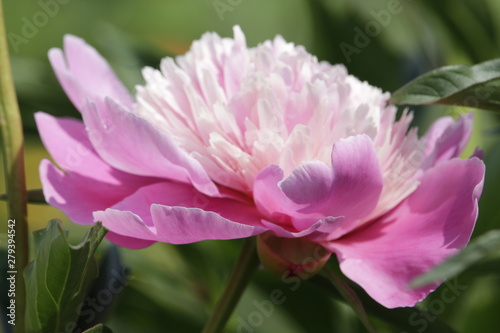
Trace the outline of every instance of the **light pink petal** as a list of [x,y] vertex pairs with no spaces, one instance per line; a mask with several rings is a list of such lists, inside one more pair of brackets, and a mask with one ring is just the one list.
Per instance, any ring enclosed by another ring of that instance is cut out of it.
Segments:
[[167,182],[163,182],[141,188],[135,193],[109,209],[94,213],[94,218],[103,222],[104,226],[120,236],[133,237],[151,241],[158,241],[176,244],[181,244],[210,239],[227,239],[247,237],[261,233],[267,230],[260,222],[260,215],[252,205],[229,199],[213,198],[205,196],[189,185]]
[[428,168],[447,160],[458,157],[465,147],[469,140],[472,132],[473,120],[474,113],[470,113],[462,116],[456,122],[450,117],[439,118],[431,127],[428,132],[424,137],[424,140],[427,144],[424,154],[425,160],[424,167]]
[[89,137],[95,149],[104,160],[118,169],[135,175],[159,177],[191,184],[202,192],[212,196],[220,195],[219,191],[199,162],[180,149],[167,134],[159,131],[146,120],[126,111],[117,104],[108,99],[104,107],[97,110],[95,104],[89,103],[83,108],[82,113]]
[[254,225],[244,224],[244,222],[249,222],[243,211],[237,220],[234,221],[224,218],[217,213],[196,208],[172,207],[157,205],[153,205],[152,209],[152,213],[158,233],[158,238],[160,241],[174,244],[183,244],[212,239],[229,239],[244,238],[260,234],[268,230],[264,227],[256,226],[256,222],[252,221]]
[[93,223],[92,212],[96,210],[101,210],[112,206],[134,192],[139,188],[157,181],[153,178],[136,176],[122,172],[111,167],[98,156],[89,141],[83,123],[75,119],[63,118],[56,118],[44,113],[39,112],[34,115],[41,138],[46,148],[57,163],[64,171],[59,170],[56,166],[47,160],[42,161],[40,168],[40,174],[45,198],[49,204],[62,210],[73,221],[80,224],[88,224]]
[[342,217],[333,218],[335,217],[328,217],[314,223],[305,229],[300,231],[291,231],[284,228],[278,224],[264,220],[261,221],[263,225],[273,232],[276,236],[286,238],[292,238],[307,237],[314,240],[323,239],[334,230],[337,229],[343,220]]
[[476,158],[466,160],[454,159],[442,163],[431,169],[422,177],[420,186],[394,210],[377,220],[365,228],[357,230],[342,238],[322,245],[337,253],[341,269],[345,275],[365,289],[368,294],[381,304],[389,308],[414,305],[423,299],[440,284],[434,284],[415,290],[410,289],[408,285],[412,280],[434,267],[466,245],[472,233],[478,212],[477,203],[482,190],[484,173],[484,163]]
[[88,98],[99,104],[104,102],[105,97],[109,97],[127,109],[132,105],[133,100],[128,91],[117,77],[105,59],[93,48],[87,44],[80,38],[70,35],[66,35],[64,39],[64,52],[59,49],[51,49],[49,52],[49,58],[60,83],[68,96],[77,109],[81,111],[85,101]]
[[[136,205],[127,207],[127,210],[121,210],[109,208],[104,211],[97,211],[93,214],[95,221],[101,221],[105,227],[115,234],[122,237],[119,241],[126,237],[131,238],[135,238],[153,242],[157,241],[157,239],[154,228],[150,225],[151,221],[151,214],[138,204]],[[137,197],[137,194],[131,197]],[[150,205],[145,208],[149,209]],[[113,237],[109,240],[113,241]]]

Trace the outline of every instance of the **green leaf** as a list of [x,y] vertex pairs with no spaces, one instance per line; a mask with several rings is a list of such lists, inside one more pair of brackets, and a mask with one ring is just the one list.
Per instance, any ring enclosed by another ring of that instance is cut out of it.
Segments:
[[[87,295],[86,299],[92,299],[97,300],[97,306],[100,311],[96,311],[96,303],[89,304],[87,301],[81,308],[80,315],[77,322],[79,329],[83,330],[88,329],[100,323],[106,322],[106,319],[112,307],[114,306],[119,295],[125,288],[131,279],[128,268],[123,265],[122,262],[119,247],[113,244],[107,247],[100,260],[99,270],[99,274],[92,284],[92,286]],[[104,293],[106,296],[105,302],[99,301]]]
[[107,231],[99,222],[91,228],[81,243],[76,246],[69,245],[67,238],[67,232],[63,230],[59,220],[51,220],[47,228],[34,232],[34,236],[36,251],[35,258],[24,271],[27,291],[27,305],[26,324],[29,333],[70,331],[75,328],[80,304],[83,300],[92,281],[97,275],[97,266],[94,255],[97,248]]
[[330,280],[356,314],[369,333],[377,333],[373,326],[365,310],[362,302],[359,298],[357,294],[349,285],[327,268],[325,268],[326,273],[330,278]]
[[461,65],[448,66],[437,69],[422,75],[405,85],[392,94],[391,102],[395,104],[405,104],[412,105],[433,104],[454,105],[484,109],[500,112],[500,59],[495,59],[471,66]]
[[456,276],[486,256],[500,250],[500,230],[493,230],[479,237],[472,242],[464,249],[427,273],[414,280],[410,285],[413,288],[417,288],[436,281],[443,281]]
[[83,332],[84,333],[112,333],[112,330],[108,327],[102,324],[99,324]]

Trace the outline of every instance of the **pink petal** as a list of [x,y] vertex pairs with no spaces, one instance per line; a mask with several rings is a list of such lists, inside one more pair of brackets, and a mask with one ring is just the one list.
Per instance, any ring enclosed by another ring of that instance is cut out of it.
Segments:
[[413,306],[424,298],[440,284],[434,284],[413,290],[408,287],[410,281],[437,265],[466,245],[471,235],[477,216],[477,203],[482,190],[484,173],[484,163],[476,158],[466,160],[455,159],[445,162],[429,170],[423,177],[417,190],[406,199],[396,208],[367,227],[356,231],[342,238],[322,245],[337,253],[341,268],[345,275],[365,289],[368,294],[381,304],[389,308],[404,306]]
[[449,117],[440,118],[433,124],[423,139],[428,143],[424,153],[426,160],[424,163],[425,168],[431,167],[442,162],[459,156],[469,141],[472,131],[474,113],[470,113],[461,116],[457,122],[453,121],[453,119]]
[[249,221],[243,210],[238,219],[231,220],[224,218],[217,213],[196,208],[172,207],[157,205],[152,205],[152,213],[158,232],[158,238],[160,241],[174,244],[183,244],[212,239],[233,239],[250,237],[267,231],[267,229],[256,225],[258,221],[251,221],[253,225],[243,224]]
[[157,130],[146,120],[126,111],[117,104],[108,99],[102,108],[96,109],[95,105],[88,103],[83,109],[82,114],[89,133],[89,137],[95,149],[106,162],[120,170],[137,175],[159,177],[191,184],[202,192],[212,196],[219,195],[219,191],[199,162],[181,150],[177,146],[168,135]]
[[251,204],[246,204],[229,199],[211,198],[204,195],[196,190],[191,186],[177,183],[163,182],[144,187],[111,208],[104,211],[94,212],[94,218],[103,222],[104,226],[120,236],[133,237],[151,241],[158,241],[176,244],[181,244],[210,239],[229,239],[247,237],[261,233],[267,230],[260,222],[260,215]]
[[105,237],[110,241],[122,247],[128,248],[131,249],[141,249],[150,246],[155,243],[155,241],[145,240],[133,237],[122,236],[111,231],[108,231],[108,232]]
[[141,177],[127,174],[113,168],[103,161],[96,153],[89,141],[83,125],[79,120],[64,118],[56,118],[44,113],[38,112],[35,116],[39,132],[44,145],[57,163],[64,171],[59,170],[56,166],[47,160],[42,161],[40,168],[40,175],[46,200],[50,204],[66,213],[71,220],[80,224],[89,224],[93,222],[92,211],[101,210],[113,205],[134,192],[139,188],[157,181],[153,178]]
[[128,91],[117,77],[105,59],[93,48],[87,44],[80,38],[70,35],[66,35],[64,39],[64,52],[59,49],[51,49],[49,52],[49,58],[60,83],[68,96],[77,109],[81,111],[86,98],[90,98],[97,103],[103,103],[106,96],[114,100],[124,107],[128,108],[132,105],[133,100]]
[[287,230],[278,224],[264,220],[261,221],[263,225],[273,232],[277,237],[289,238],[293,238],[306,237],[315,240],[320,239],[324,239],[329,234],[339,227],[343,220],[343,217],[326,217],[325,219],[319,220],[303,230],[295,232]]
[[[257,175],[254,187],[254,195],[256,203],[260,210],[272,217],[277,213],[281,213],[301,219],[291,219],[298,231],[306,229],[319,220],[328,216],[345,217],[337,232],[336,237],[353,229],[357,226],[354,222],[370,213],[376,205],[382,189],[383,183],[381,170],[373,143],[366,134],[339,140],[334,146],[332,153],[332,169],[320,162],[308,162],[293,171],[289,177],[282,181],[283,173],[277,166],[270,166],[264,169]],[[316,218],[306,219],[301,218],[307,216]]]
[[300,212],[309,212],[319,211],[328,216],[344,216],[349,220],[355,220],[365,216],[375,208],[383,186],[383,179],[376,151],[372,141],[366,134],[339,140],[334,146],[332,152],[332,169],[316,162],[305,163],[302,167],[298,168],[286,179],[280,185],[286,195],[296,203],[308,205]]
[[291,215],[303,206],[295,203],[285,195],[279,186],[279,183],[284,179],[284,172],[278,165],[269,165],[258,173],[254,182],[254,186],[253,190],[254,194],[254,199],[257,206],[262,213],[273,220],[275,216],[281,213]]

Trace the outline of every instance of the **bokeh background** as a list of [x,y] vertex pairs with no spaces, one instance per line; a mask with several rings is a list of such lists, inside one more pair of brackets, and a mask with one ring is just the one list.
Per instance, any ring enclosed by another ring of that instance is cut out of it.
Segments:
[[[186,53],[191,42],[207,31],[214,31],[223,36],[232,36],[232,26],[240,24],[247,37],[248,46],[253,46],[280,33],[287,40],[304,46],[321,60],[344,64],[351,73],[386,91],[393,91],[416,76],[439,66],[455,64],[473,64],[500,56],[500,2],[496,0],[400,0],[134,0],[4,0],[7,32],[9,32],[11,59],[26,137],[27,182],[30,189],[41,188],[37,167],[41,159],[50,157],[40,143],[32,113],[42,110],[57,116],[79,117],[57,82],[47,59],[48,49],[62,46],[63,35],[70,33],[82,37],[101,52],[132,92],[142,81],[140,69],[145,66],[157,67],[162,57]],[[140,251],[119,250],[122,263],[129,268],[132,278],[127,287],[101,315],[108,314],[106,321],[116,332],[199,332],[223,287],[238,252],[240,241],[207,241],[198,244],[175,246],[161,243]],[[272,314],[264,317],[262,324],[239,332],[365,332],[352,311],[342,303],[331,300],[320,288],[304,283],[293,293],[280,281],[274,280],[260,270],[243,298],[226,331],[234,332],[257,310],[256,303],[269,299],[269,293],[276,288],[285,290],[286,302],[276,306]],[[481,270],[471,268],[457,278],[459,288],[453,301],[442,302],[443,286],[420,305],[461,332],[497,332],[500,325],[500,265]],[[474,238],[500,226],[500,204],[497,192],[500,188],[500,118],[492,113],[475,110],[475,126],[472,141],[463,156],[470,155],[476,145],[485,150],[486,180]],[[64,214],[49,206],[29,205],[30,230],[42,229],[52,217],[61,219],[75,242],[82,238],[88,227],[71,224]],[[422,134],[436,117],[472,112],[465,107],[415,107],[415,124]],[[6,206],[2,201],[0,210],[0,243],[4,244],[7,217]],[[389,324],[373,318],[379,332],[400,332]],[[415,332],[424,332],[425,325],[421,322],[414,325]],[[493,255],[483,260],[499,263]],[[0,179],[0,192],[4,193],[4,182]],[[111,246],[107,243],[100,247],[105,250]]]

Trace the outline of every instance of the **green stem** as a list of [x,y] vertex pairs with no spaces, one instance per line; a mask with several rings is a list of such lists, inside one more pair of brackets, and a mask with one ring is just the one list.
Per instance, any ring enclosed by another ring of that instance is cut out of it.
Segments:
[[354,290],[345,282],[332,271],[326,266],[324,269],[331,282],[354,311],[369,333],[376,333],[376,331],[372,325],[370,320],[365,310],[362,302]]
[[24,142],[21,119],[13,82],[9,58],[2,0],[0,0],[0,125],[2,140],[2,144],[8,202],[9,219],[15,219],[15,258],[16,284],[16,324],[13,328],[15,332],[25,332],[25,325],[24,321],[26,304],[26,296],[24,279],[22,273],[29,260],[27,213],[27,200],[24,165]]
[[211,316],[206,324],[202,333],[221,333],[246,287],[250,281],[259,264],[256,248],[255,238],[252,237],[245,240],[237,262],[229,279],[229,281]]

